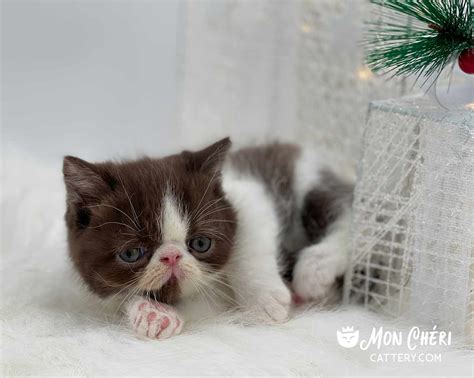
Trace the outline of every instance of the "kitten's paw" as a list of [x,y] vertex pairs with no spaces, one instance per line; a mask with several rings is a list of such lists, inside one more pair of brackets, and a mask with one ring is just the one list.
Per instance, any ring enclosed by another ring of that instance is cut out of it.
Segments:
[[294,268],[292,286],[295,296],[304,301],[310,301],[320,303],[332,298],[335,290],[337,274],[337,267],[332,256],[336,252],[327,251],[329,252],[320,251],[313,246],[302,252],[311,252],[309,253],[302,253],[300,258]]
[[277,290],[270,290],[262,293],[255,298],[255,302],[251,306],[251,310],[258,320],[264,322],[274,322],[281,323],[287,321],[289,318],[289,314],[291,302],[291,292],[284,286]]
[[140,299],[128,305],[128,314],[131,325],[138,336],[155,339],[165,339],[178,334],[181,332],[183,325],[183,321],[172,307],[158,302]]

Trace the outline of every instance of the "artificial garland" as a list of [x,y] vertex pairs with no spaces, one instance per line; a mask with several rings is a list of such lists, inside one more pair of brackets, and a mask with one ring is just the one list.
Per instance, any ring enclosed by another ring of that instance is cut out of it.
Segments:
[[457,59],[460,69],[467,74],[474,74],[474,41],[473,32],[474,26],[471,0],[370,0],[371,3],[377,6],[378,16],[376,21],[367,22],[368,27],[365,42],[367,50],[366,63],[375,72],[389,72],[396,76],[409,76],[414,75],[417,79],[423,76],[425,84],[432,77],[437,78],[446,66]]

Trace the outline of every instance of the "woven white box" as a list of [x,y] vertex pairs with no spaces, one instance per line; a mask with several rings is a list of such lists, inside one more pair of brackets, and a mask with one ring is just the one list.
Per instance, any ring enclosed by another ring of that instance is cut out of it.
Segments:
[[419,324],[442,327],[457,333],[465,333],[472,338],[474,331],[473,314],[474,302],[474,114],[469,108],[453,111],[443,110],[424,96],[394,101],[375,102],[371,104],[368,122],[364,137],[363,156],[360,162],[358,180],[355,190],[351,268],[346,278],[345,301],[351,303],[362,303],[367,308],[393,315],[408,315]]

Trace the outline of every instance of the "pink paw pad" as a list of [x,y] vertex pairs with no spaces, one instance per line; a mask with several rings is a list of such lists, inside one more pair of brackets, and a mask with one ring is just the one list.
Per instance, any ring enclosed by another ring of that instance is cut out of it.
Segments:
[[164,339],[180,333],[181,332],[183,323],[172,307],[159,303],[140,300],[128,306],[130,320],[135,331],[139,336],[157,339]]

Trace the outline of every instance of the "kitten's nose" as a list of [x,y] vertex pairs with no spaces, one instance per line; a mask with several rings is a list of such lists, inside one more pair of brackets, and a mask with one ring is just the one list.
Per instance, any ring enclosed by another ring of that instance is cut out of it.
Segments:
[[161,262],[167,265],[171,266],[176,265],[178,261],[182,258],[182,253],[178,250],[173,248],[164,252],[160,259]]

